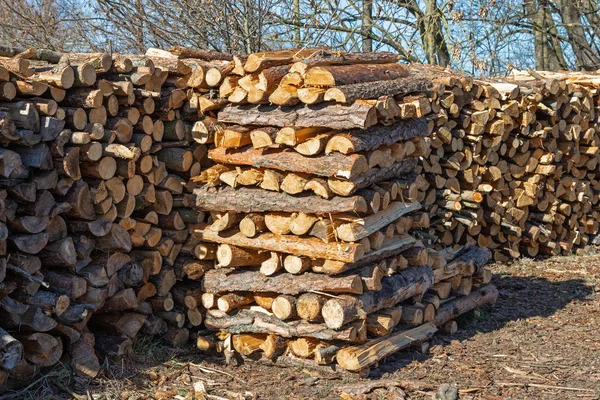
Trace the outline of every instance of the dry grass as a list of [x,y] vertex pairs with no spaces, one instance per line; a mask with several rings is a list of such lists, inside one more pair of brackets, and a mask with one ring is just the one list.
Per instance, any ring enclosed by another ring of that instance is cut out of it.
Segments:
[[68,365],[58,364],[25,387],[15,390],[10,390],[0,396],[0,400],[36,400],[43,399],[60,398],[72,396],[70,388],[73,383],[71,370]]

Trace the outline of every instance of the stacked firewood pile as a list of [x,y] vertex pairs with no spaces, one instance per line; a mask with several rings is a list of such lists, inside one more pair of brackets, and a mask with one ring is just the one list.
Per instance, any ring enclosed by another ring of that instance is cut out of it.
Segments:
[[[418,233],[421,239],[438,247],[474,245],[491,249],[495,260],[502,261],[524,255],[532,257],[565,254],[587,247],[590,235],[596,235],[599,227],[597,169],[600,151],[595,105],[598,101],[598,77],[594,74],[572,73],[514,72],[510,78],[501,80],[480,80],[434,66],[412,65],[405,67],[393,64],[393,55],[382,53],[372,55],[314,54],[300,52],[249,56],[247,74],[227,80],[226,89],[237,85],[228,100],[234,103],[271,104],[283,106],[308,105],[293,112],[282,112],[280,108],[254,107],[226,108],[220,117],[227,121],[269,125],[271,118],[280,118],[283,125],[320,126],[325,120],[363,118],[362,123],[338,128],[366,128],[378,121],[387,125],[398,119],[427,118],[429,150],[417,149],[417,154],[421,159],[416,172],[425,179],[418,181],[418,199],[431,218],[431,229]],[[302,155],[349,153],[354,149],[347,139],[341,139],[326,128],[320,127],[320,131],[304,143],[294,145]],[[283,133],[268,130],[237,133],[246,139],[237,145],[252,143],[257,148],[273,145],[290,145]],[[366,148],[369,165],[377,165],[372,159],[383,156],[388,162],[395,157],[395,148],[385,147],[383,151]],[[328,188],[333,194],[348,195],[343,187],[338,178],[328,178]],[[387,80],[364,82],[363,75],[383,73]],[[240,121],[234,117],[247,112]],[[233,137],[231,132],[224,132],[226,138]],[[320,109],[327,104],[328,113]],[[332,69],[326,64],[339,64]],[[299,62],[285,65],[292,59]],[[410,78],[403,74],[410,70]]]
[[414,68],[427,75],[436,74],[434,81],[444,84],[445,90],[430,96],[429,118],[436,123],[431,138],[432,151],[422,164],[422,171],[429,185],[424,202],[432,220],[432,234],[439,238],[441,246],[477,245],[491,249],[495,260],[502,261],[524,255],[530,257],[569,254],[578,249],[585,249],[590,235],[597,235],[600,219],[597,209],[598,189],[597,170],[600,150],[595,107],[598,99],[596,78],[592,75],[584,76],[574,73],[540,75],[534,71],[514,73],[511,78],[502,81],[476,80],[431,67]]
[[[424,341],[439,329],[451,332],[457,328],[453,318],[481,304],[494,301],[498,292],[489,282],[492,274],[484,267],[491,253],[474,245],[457,252],[436,252],[412,235],[414,229],[430,228],[429,217],[417,199],[425,180],[416,173],[420,157],[429,157],[431,125],[418,114],[402,120],[394,97],[435,89],[431,79],[413,76],[389,54],[318,55],[296,53],[294,57],[313,57],[293,64],[291,53],[253,54],[243,64],[244,75],[221,85],[236,86],[229,98],[229,102],[268,103],[285,90],[287,108],[270,105],[227,105],[218,113],[218,121],[210,121],[198,139],[214,144],[208,157],[216,163],[193,180],[204,185],[194,190],[195,207],[211,213],[211,223],[197,225],[192,237],[213,244],[217,267],[206,272],[202,280],[202,304],[206,308],[205,327],[219,332],[215,338],[198,337],[199,348],[215,347],[224,353],[273,358],[285,353],[327,364],[334,360],[346,370],[361,371],[397,350]],[[344,100],[308,106],[332,98]]]
[[[585,246],[600,226],[598,173],[599,145],[597,126],[598,81],[596,74],[516,72],[504,80],[481,80],[432,66],[399,64],[392,53],[354,54],[317,50],[283,51],[237,56],[178,47],[167,51],[152,49],[145,55],[64,54],[43,50],[0,47],[0,381],[25,380],[68,355],[79,375],[94,376],[100,368],[96,354],[127,354],[137,334],[159,335],[173,344],[183,344],[193,335],[201,348],[215,347],[223,352],[272,358],[283,352],[325,363],[335,358],[345,369],[362,370],[391,352],[426,339],[438,328],[452,332],[456,315],[495,299],[496,292],[483,265],[490,255],[493,259],[566,253]],[[193,331],[205,324],[216,336],[198,336]]]
[[[274,146],[292,146],[304,156],[353,152],[352,144],[331,132],[317,117],[327,120],[351,119],[362,114],[363,125],[348,123],[348,127],[363,129],[376,123],[389,124],[398,119],[426,118],[428,122],[427,152],[415,148],[419,161],[416,199],[421,202],[431,219],[431,228],[418,233],[421,240],[439,247],[474,245],[491,249],[495,260],[502,261],[524,255],[531,257],[564,254],[587,247],[590,235],[596,235],[600,224],[600,215],[595,209],[599,187],[596,175],[599,153],[595,107],[598,100],[598,75],[577,73],[514,72],[509,78],[501,80],[480,80],[437,67],[422,65],[398,66],[394,54],[347,54],[332,52],[303,50],[253,54],[244,59],[235,57],[229,66],[212,75],[217,76],[221,100],[212,102],[210,107],[224,107],[228,101],[242,106],[225,108],[222,118],[239,125],[226,127],[221,133],[225,147],[251,145],[258,149]],[[355,151],[367,151],[369,166],[376,165],[378,157],[392,161],[398,147],[385,146],[383,151],[360,147]],[[298,134],[308,138],[295,144],[290,128],[280,132],[269,126],[273,117],[279,117],[283,125],[304,129]],[[327,178],[327,189],[338,195],[347,195],[349,191],[335,178]],[[200,143],[212,140],[210,125],[199,130],[196,137]],[[365,82],[362,74],[385,74],[385,80]],[[259,104],[293,107],[298,111],[289,112]],[[235,112],[248,114],[242,121],[228,116]],[[239,121],[267,127],[263,130],[250,128]],[[246,168],[243,179],[257,171]],[[407,143],[409,153],[417,142]],[[312,181],[306,190],[313,190],[316,184]],[[329,114],[320,109],[326,103]],[[273,173],[264,171],[268,181]],[[223,176],[232,178],[233,171]]]
[[[523,255],[531,257],[569,254],[578,249],[586,249],[590,236],[597,235],[600,219],[597,209],[599,187],[596,173],[600,152],[595,106],[598,100],[596,76],[574,73],[540,75],[536,71],[516,72],[507,80],[478,80],[430,66],[410,66],[415,75],[434,76],[434,82],[443,85],[444,89],[427,95],[429,102],[422,111],[435,125],[430,136],[432,152],[423,159],[420,171],[428,183],[428,189],[420,196],[433,222],[429,238],[438,241],[440,247],[478,245],[492,250],[494,260],[503,261]],[[422,105],[425,94],[418,96]]]
[[198,113],[188,101],[189,92],[210,97],[207,89],[186,85],[201,70],[227,64],[229,60],[217,61],[221,55],[205,52],[184,60],[165,52],[150,52],[148,56],[95,54],[67,54],[29,49],[0,48],[0,70],[0,251],[0,384],[28,379],[68,355],[78,376],[95,376],[101,368],[95,351],[101,354],[123,354],[129,351],[136,334],[160,335],[176,345],[188,341],[190,327],[201,326],[200,295],[191,280],[200,278],[205,268],[199,259],[208,248],[189,238],[187,225],[205,221],[203,212],[188,208],[189,177],[199,175],[208,149],[191,138]]

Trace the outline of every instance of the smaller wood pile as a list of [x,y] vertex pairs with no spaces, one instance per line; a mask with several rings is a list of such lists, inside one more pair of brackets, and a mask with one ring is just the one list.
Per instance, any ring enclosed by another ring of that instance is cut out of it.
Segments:
[[[454,317],[484,303],[495,301],[497,290],[489,284],[491,274],[483,265],[489,260],[490,251],[474,246],[455,253],[436,252],[411,235],[415,229],[429,228],[429,219],[418,200],[423,178],[415,173],[420,158],[429,155],[428,122],[419,118],[399,118],[393,97],[434,88],[430,79],[410,77],[409,71],[388,54],[338,54],[314,52],[288,54],[284,52],[255,54],[248,57],[234,92],[241,93],[237,103],[271,103],[283,89],[291,98],[281,105],[228,105],[219,112],[217,121],[205,121],[202,139],[215,145],[208,155],[215,163],[194,180],[205,185],[193,191],[196,208],[211,212],[211,223],[197,225],[193,238],[212,243],[218,268],[206,272],[202,279],[202,302],[206,310],[205,327],[218,332],[216,338],[198,337],[199,348],[215,347],[226,354],[274,358],[284,353],[326,364],[336,361],[347,370],[361,371],[395,351],[426,340],[438,330],[455,331]],[[316,104],[333,96],[344,96],[344,101],[309,105],[299,103],[306,96],[314,96]]]
[[208,91],[186,85],[197,69],[229,62],[193,58],[184,60],[170,53],[151,51],[146,55],[63,54],[45,50],[0,48],[0,269],[0,385],[30,379],[68,354],[74,371],[82,377],[94,377],[101,368],[96,354],[120,355],[128,353],[137,334],[161,336],[174,345],[187,342],[190,328],[202,325],[197,281],[206,268],[196,257],[209,250],[189,237],[187,225],[205,221],[203,212],[187,208],[188,178],[198,175],[206,162],[206,146],[195,142],[191,133],[199,114],[189,107],[188,94]]

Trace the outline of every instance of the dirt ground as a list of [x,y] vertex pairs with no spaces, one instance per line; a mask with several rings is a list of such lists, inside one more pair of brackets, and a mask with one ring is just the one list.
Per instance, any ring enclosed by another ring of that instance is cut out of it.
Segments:
[[91,383],[74,382],[66,368],[57,368],[30,385],[25,391],[5,393],[0,399],[64,399],[76,397],[84,399],[193,399],[193,382],[201,381],[210,399],[432,399],[442,384],[456,388],[461,399],[600,399],[600,255],[554,258],[544,261],[522,260],[514,264],[490,266],[496,274],[493,281],[500,291],[498,303],[461,317],[459,333],[452,336],[435,336],[427,353],[416,350],[400,352],[374,367],[366,379],[332,369],[298,365],[277,366],[251,361],[235,366],[227,366],[220,357],[188,349],[170,349],[159,343],[142,340],[136,344],[134,356],[125,360],[106,360],[103,375]]

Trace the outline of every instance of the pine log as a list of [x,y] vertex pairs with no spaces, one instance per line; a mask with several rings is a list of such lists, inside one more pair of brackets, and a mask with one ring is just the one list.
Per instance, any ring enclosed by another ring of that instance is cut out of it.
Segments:
[[428,323],[415,328],[394,334],[392,336],[379,338],[368,342],[363,345],[342,348],[337,354],[336,359],[339,365],[343,368],[352,371],[359,371],[376,363],[380,360],[394,353],[411,345],[425,340],[432,336],[437,330],[434,324]]
[[275,275],[270,277],[266,277],[258,271],[238,271],[227,274],[227,270],[220,269],[216,270],[207,271],[202,282],[202,287],[204,291],[211,293],[217,293],[243,291],[258,292],[271,292],[294,295],[305,292],[314,291],[312,290],[334,293],[362,293],[362,283],[359,277],[355,275],[351,275],[339,278],[334,278],[323,275],[308,273],[296,275],[286,273]]
[[235,293],[229,293],[222,296],[217,299],[217,306],[219,310],[227,313],[235,309],[237,309],[245,305],[253,303],[254,301],[253,295],[248,293],[242,292],[237,292]]
[[328,299],[328,297],[315,293],[302,293],[298,298],[296,304],[296,309],[298,316],[304,320],[313,322],[316,321],[322,321],[321,311],[323,306]]
[[254,238],[247,238],[238,231],[216,232],[212,230],[206,225],[201,224],[192,226],[193,231],[192,235],[195,239],[218,243],[221,243],[261,250],[280,252],[302,256],[336,260],[346,262],[355,262],[361,259],[364,255],[364,250],[360,244],[346,243],[347,244],[335,243],[324,243],[320,240],[312,238],[303,238],[292,235],[277,235],[270,233],[263,233]]
[[325,149],[325,153],[340,152],[344,154],[350,154],[360,152],[373,150],[385,145],[391,145],[400,141],[405,141],[415,137],[427,135],[427,125],[424,119],[417,119],[408,121],[400,121],[394,124],[386,126],[382,125],[377,125],[366,130],[355,129],[348,132],[340,132],[329,139]]
[[226,164],[243,165],[247,165],[259,168],[271,168],[284,171],[313,174],[328,177],[340,177],[348,179],[352,179],[365,174],[368,170],[368,166],[366,158],[359,154],[355,154],[347,156],[337,153],[322,156],[308,157],[302,155],[294,151],[283,151],[273,152],[268,149],[256,149],[249,147],[240,151],[229,153],[223,148],[218,148],[214,149],[209,152],[209,157],[216,162]]
[[274,126],[282,128],[286,126],[307,127],[325,127],[338,130],[360,128],[365,129],[378,123],[375,109],[372,104],[358,101],[350,105],[335,105],[321,104],[312,106],[278,107],[263,105],[249,105],[235,106],[229,105],[219,112],[219,121],[243,125]]
[[394,164],[390,167],[372,168],[365,175],[349,180],[344,180],[336,178],[329,178],[328,181],[329,188],[335,193],[342,196],[347,196],[351,195],[359,190],[366,188],[377,183],[405,176],[414,171],[418,163],[418,158],[408,158]]
[[270,276],[282,270],[283,269],[282,256],[275,252],[270,252],[269,258],[262,263],[260,269],[261,274],[266,276]]
[[217,188],[204,187],[193,190],[197,208],[212,211],[222,211],[235,210],[239,212],[265,212],[269,211],[278,212],[303,212],[307,214],[321,214],[351,212],[364,213],[368,211],[367,203],[364,198],[359,195],[350,197],[334,197],[330,199],[323,199],[308,195],[292,196],[287,194],[255,188],[245,187],[234,189],[230,187],[223,187]]
[[184,58],[195,58],[208,61],[229,61],[233,60],[233,56],[231,54],[219,52],[212,50],[189,48],[181,46],[170,47],[169,52],[177,56]]
[[296,310],[296,298],[292,296],[288,295],[280,295],[276,298],[275,298],[272,304],[272,311],[275,316],[276,317],[283,321],[297,317]]
[[260,266],[263,262],[269,258],[269,254],[266,252],[260,252],[226,244],[222,244],[218,246],[217,257],[220,267],[227,267],[231,268],[236,267],[243,267]]
[[431,80],[423,78],[414,78],[408,77],[389,80],[375,81],[362,81],[352,84],[342,86],[338,86],[328,89],[324,96],[324,101],[335,101],[341,103],[352,103],[357,100],[362,99],[377,99],[383,96],[399,96],[411,93],[425,93],[434,86]]
[[397,274],[382,279],[382,287],[380,291],[368,291],[357,297],[347,296],[338,299],[334,298],[327,301],[323,307],[322,312],[323,317],[327,326],[333,329],[337,329],[347,323],[357,319],[364,319],[369,314],[382,309],[392,307],[398,303],[416,295],[423,294],[433,285],[433,272],[429,266],[423,267],[413,267],[400,272]]
[[409,71],[406,66],[398,64],[375,64],[373,65],[351,65],[314,67],[308,70],[304,77],[304,85],[311,86],[330,87],[377,81],[387,81],[409,76]]
[[388,64],[397,62],[400,58],[396,53],[388,52],[358,53],[350,53],[326,50],[318,50],[318,51],[310,57],[298,62],[294,63],[290,71],[297,72],[304,76],[310,68],[319,66],[340,65],[371,64]]
[[233,211],[222,213],[210,213],[213,219],[213,223],[212,223],[210,228],[218,232],[224,231],[231,228],[235,227],[239,223],[242,216],[240,214]]
[[301,60],[305,58],[314,56],[318,50],[308,49],[293,49],[289,50],[285,50],[251,53],[245,61],[243,68],[246,72],[251,73],[260,71],[264,69],[289,64],[295,61]]
[[383,210],[364,218],[356,219],[349,223],[339,225],[336,229],[337,237],[342,240],[349,242],[356,242],[370,235],[392,223],[404,215],[413,211],[420,209],[421,205],[417,202],[413,203],[393,202],[387,209]]
[[496,302],[498,295],[498,290],[494,285],[488,284],[473,291],[467,296],[460,296],[448,302],[441,305],[436,314],[435,318],[432,322],[437,326],[441,326],[445,323],[465,313],[485,304],[492,304]]
[[31,78],[62,89],[69,89],[75,84],[75,72],[73,67],[68,63],[61,63],[51,68],[36,69],[38,70]]
[[298,97],[298,88],[295,86],[287,84],[286,85],[280,84],[273,92],[269,97],[269,102],[270,102],[276,105],[289,107],[297,105],[300,101]]
[[26,55],[25,59],[29,59],[45,61],[55,64],[60,62],[63,54],[59,52],[46,49],[38,49],[19,47],[8,46],[2,45],[4,46],[0,46],[0,56],[7,57],[24,56]]
[[327,328],[321,324],[312,324],[301,321],[296,321],[284,322],[276,318],[260,312],[255,312],[247,310],[243,310],[234,315],[230,316],[222,312],[213,310],[208,310],[205,320],[205,326],[210,330],[220,330],[234,334],[239,333],[264,333],[268,334],[273,333],[286,338],[299,337],[311,337],[324,340],[339,340],[351,342],[355,341],[357,336],[356,327],[347,327],[343,330],[335,331]]
[[491,257],[491,253],[489,249],[483,248],[476,246],[469,246],[461,249],[461,251],[457,252],[452,259],[452,263],[465,263],[472,262],[476,270],[480,269],[484,265],[489,261]]
[[248,214],[239,222],[239,229],[241,233],[245,236],[250,238],[254,237],[258,234],[264,232],[266,228],[264,215],[260,214]]

